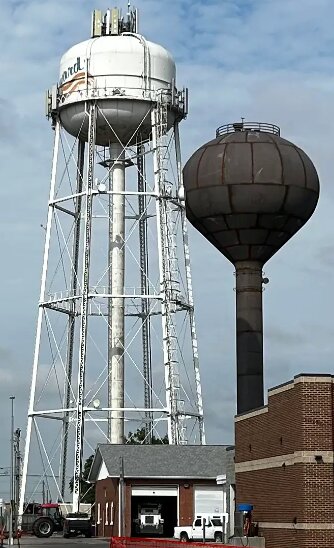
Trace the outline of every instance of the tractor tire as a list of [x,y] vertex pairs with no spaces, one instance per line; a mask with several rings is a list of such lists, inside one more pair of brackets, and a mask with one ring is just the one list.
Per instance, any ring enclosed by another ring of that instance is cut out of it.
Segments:
[[53,520],[47,517],[41,517],[36,520],[33,524],[33,533],[36,537],[41,538],[46,538],[51,537],[54,531],[54,524]]
[[216,543],[222,543],[223,541],[222,533],[217,533],[216,532],[215,537],[214,539]]
[[183,542],[188,542],[189,539],[187,534],[186,532],[182,532],[180,535],[180,541]]

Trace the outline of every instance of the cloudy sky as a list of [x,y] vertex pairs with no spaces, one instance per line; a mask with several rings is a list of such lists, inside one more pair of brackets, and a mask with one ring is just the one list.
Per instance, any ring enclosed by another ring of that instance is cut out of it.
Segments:
[[[264,293],[265,349],[265,381],[267,387],[286,381],[301,372],[333,373],[332,345],[334,340],[332,270],[334,266],[332,238],[334,231],[334,188],[332,183],[334,128],[332,121],[334,112],[334,38],[333,33],[334,3],[329,0],[139,0],[141,33],[168,48],[175,57],[178,71],[178,86],[187,85],[190,91],[190,111],[188,119],[182,125],[182,148],[185,161],[198,146],[214,137],[216,126],[243,118],[247,120],[271,122],[280,125],[282,135],[305,149],[317,167],[321,182],[321,199],[313,218],[292,241],[265,266],[265,274],[271,280]],[[89,37],[91,9],[110,7],[106,1],[78,0],[2,0],[0,24],[0,65],[2,74],[0,94],[1,252],[2,257],[1,282],[0,381],[1,412],[4,427],[0,432],[0,467],[8,465],[9,413],[9,395],[17,395],[17,425],[25,429],[44,236],[41,226],[45,221],[52,147],[52,132],[44,116],[44,91],[57,80],[60,55],[73,44]],[[192,262],[208,442],[233,443],[233,418],[235,407],[234,278],[232,265],[191,229]]]

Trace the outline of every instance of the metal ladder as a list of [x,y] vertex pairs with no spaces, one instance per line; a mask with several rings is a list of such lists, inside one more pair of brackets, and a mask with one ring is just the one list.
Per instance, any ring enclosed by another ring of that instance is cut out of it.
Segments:
[[179,444],[187,444],[184,416],[184,403],[180,398],[179,355],[177,332],[174,321],[176,309],[176,302],[180,289],[176,239],[176,229],[175,210],[171,201],[171,186],[166,177],[168,170],[168,144],[167,140],[168,122],[168,103],[167,98],[162,93],[153,112],[153,144],[156,161],[155,177],[158,183],[156,186],[159,190],[158,207],[161,252],[162,286],[162,315],[164,335],[165,368],[167,368],[166,395],[169,401],[170,421],[170,443]]

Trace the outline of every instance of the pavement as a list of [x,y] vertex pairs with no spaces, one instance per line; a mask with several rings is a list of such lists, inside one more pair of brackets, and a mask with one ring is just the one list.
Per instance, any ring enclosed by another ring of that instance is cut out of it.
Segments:
[[[20,539],[20,546],[24,547],[26,546],[40,548],[54,548],[52,547],[75,548],[81,545],[82,547],[86,546],[100,548],[109,548],[109,539],[98,539],[94,538],[88,539],[81,537],[65,539],[60,536],[55,536],[55,535],[47,539],[42,539],[31,536],[32,537],[24,537]],[[18,547],[16,539],[14,542],[14,546]],[[7,541],[4,541],[4,547],[8,546],[7,545]]]

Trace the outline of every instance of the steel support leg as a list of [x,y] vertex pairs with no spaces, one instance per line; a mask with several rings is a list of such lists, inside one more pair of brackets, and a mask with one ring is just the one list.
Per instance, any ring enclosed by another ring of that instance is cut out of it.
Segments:
[[[29,455],[31,439],[34,407],[37,378],[39,356],[41,339],[44,310],[43,305],[39,305],[34,353],[32,377],[28,413],[28,419],[25,446],[20,496],[18,527],[21,528],[24,508]],[[50,191],[49,198],[48,214],[47,218],[45,242],[40,294],[40,304],[45,300],[45,295],[50,246],[51,231],[53,218],[54,209],[52,202],[54,198],[55,192],[60,135],[60,123],[58,119],[55,128],[55,135],[52,166]]]
[[[139,228],[139,259],[140,269],[141,291],[143,295],[149,294],[149,287],[148,278],[149,274],[148,251],[147,218],[147,198],[145,194],[146,190],[144,145],[137,146],[138,190],[138,212],[139,218],[138,222]],[[152,395],[152,375],[151,352],[151,340],[150,305],[147,298],[142,298],[141,303],[142,339],[143,357],[144,396],[144,407],[151,410],[153,404]],[[147,411],[145,414],[146,421],[145,426],[146,433],[145,438],[145,443],[150,444],[152,440],[153,416],[152,411]]]
[[[72,250],[71,261],[71,272],[70,293],[73,297],[77,294],[78,284],[79,251],[80,247],[81,211],[82,199],[81,194],[83,186],[84,164],[85,142],[78,140],[78,147],[77,166],[76,189],[77,196],[75,204],[75,215]],[[71,313],[68,320],[67,350],[66,365],[66,372],[64,396],[63,406],[65,410],[70,407],[72,375],[76,317],[76,300],[73,298],[71,305]],[[64,499],[66,487],[66,476],[68,443],[69,421],[70,414],[67,411],[64,415],[64,419],[62,431],[62,445],[60,475],[60,482],[61,494]]]
[[79,511],[80,505],[80,497],[83,460],[84,428],[84,401],[87,339],[88,301],[89,287],[90,260],[91,248],[90,250],[92,217],[92,205],[93,197],[92,192],[94,176],[95,144],[96,118],[96,105],[92,103],[89,106],[89,126],[88,145],[87,174],[85,188],[84,227],[83,240],[83,259],[81,289],[81,307],[80,330],[79,354],[78,375],[78,382],[76,408],[75,460],[74,471],[73,494],[73,512]]
[[159,106],[152,110],[152,137],[154,178],[155,182],[156,204],[157,235],[159,262],[161,304],[162,332],[166,398],[166,406],[168,413],[168,438],[170,444],[178,444],[178,435],[176,423],[177,417],[175,411],[175,405],[172,382],[172,366],[171,345],[170,322],[170,315],[168,295],[168,282],[166,274],[166,261],[168,261],[168,250],[166,246],[166,236],[165,232],[166,220],[166,216],[164,198],[165,191],[164,184],[164,172],[162,164],[164,152],[161,149],[161,131],[158,110]]
[[[183,243],[183,251],[185,264],[186,282],[187,295],[189,307],[188,317],[189,317],[193,363],[195,377],[196,395],[196,403],[198,414],[200,444],[205,444],[205,432],[203,414],[203,405],[201,381],[199,361],[197,333],[194,310],[194,306],[192,282],[189,242],[186,214],[184,204],[181,204],[182,229]],[[179,124],[175,123],[174,127],[175,145],[176,159],[178,178],[178,189],[184,192],[180,142],[179,129]]]

